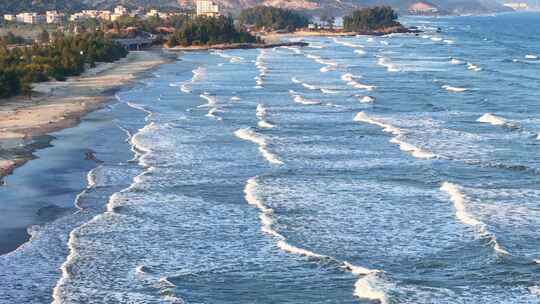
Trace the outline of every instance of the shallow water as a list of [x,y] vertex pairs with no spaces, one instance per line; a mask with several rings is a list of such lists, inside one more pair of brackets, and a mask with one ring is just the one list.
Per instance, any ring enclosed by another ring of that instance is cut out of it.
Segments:
[[426,32],[420,35],[394,35],[387,37],[307,38],[316,47],[188,53],[174,63],[165,65],[137,86],[118,95],[119,103],[105,111],[111,124],[92,137],[90,146],[104,162],[88,174],[88,189],[78,191],[77,211],[37,230],[32,241],[15,252],[0,257],[0,302],[115,303],[421,303],[539,303],[539,213],[540,183],[538,62],[531,55],[540,54],[539,28],[540,14],[510,14],[492,17],[420,18],[403,20],[410,25],[420,25]]

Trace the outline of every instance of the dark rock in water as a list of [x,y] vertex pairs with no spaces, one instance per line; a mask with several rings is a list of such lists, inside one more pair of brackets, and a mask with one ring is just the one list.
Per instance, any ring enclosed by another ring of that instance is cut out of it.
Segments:
[[90,149],[89,148],[86,152],[85,150],[85,160],[88,160],[93,161],[97,163],[103,163],[103,161],[99,160],[95,155],[96,152]]

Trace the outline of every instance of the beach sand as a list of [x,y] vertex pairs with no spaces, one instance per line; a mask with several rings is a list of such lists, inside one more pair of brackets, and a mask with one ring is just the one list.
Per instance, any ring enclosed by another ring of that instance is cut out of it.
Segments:
[[[123,86],[128,84],[141,74],[169,60],[162,52],[157,50],[132,52],[125,58],[113,63],[103,63],[79,76],[70,78],[65,82],[52,81],[35,84],[33,88],[37,96],[30,99],[15,98],[2,101],[0,107],[0,152],[4,146],[22,146],[31,141],[32,138],[73,126],[86,114],[101,107],[112,99],[115,92]],[[6,153],[0,153],[0,159],[0,179],[30,159],[27,155],[23,156]]]

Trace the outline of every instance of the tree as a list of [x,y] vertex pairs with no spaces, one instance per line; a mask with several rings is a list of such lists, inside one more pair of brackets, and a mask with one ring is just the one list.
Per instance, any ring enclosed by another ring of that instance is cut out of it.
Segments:
[[258,6],[246,9],[241,12],[238,18],[239,22],[242,24],[253,26],[258,29],[283,30],[293,31],[299,28],[306,27],[309,23],[309,18],[302,14],[296,11],[266,6]]
[[378,30],[390,27],[401,26],[401,24],[396,21],[398,17],[391,7],[385,6],[379,7],[367,8],[355,11],[350,15],[343,18],[344,29],[347,31],[353,31],[357,32]]
[[38,41],[41,43],[49,43],[50,41],[50,36],[48,32],[44,29],[42,29],[40,33],[38,35]]

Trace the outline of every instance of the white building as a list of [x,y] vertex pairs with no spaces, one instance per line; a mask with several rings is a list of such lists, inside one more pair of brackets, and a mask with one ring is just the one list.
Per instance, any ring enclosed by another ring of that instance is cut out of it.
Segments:
[[44,15],[40,15],[36,13],[22,13],[16,15],[16,21],[20,23],[33,24],[39,24],[43,23],[47,20],[46,19]]
[[63,21],[64,15],[63,13],[59,13],[56,11],[47,11],[46,14],[46,22],[49,24],[61,24]]
[[115,15],[123,16],[128,15],[128,9],[121,5],[119,5],[115,7],[114,12]]
[[208,0],[197,0],[196,3],[197,16],[201,16],[214,17],[219,16],[219,6],[216,1]]
[[524,3],[524,2],[521,3],[515,2],[511,3],[504,3],[503,5],[507,7],[511,8],[514,10],[528,10],[529,8],[529,7],[528,3]]
[[5,14],[4,16],[4,20],[6,21],[15,22],[16,20],[16,16],[12,14]]

